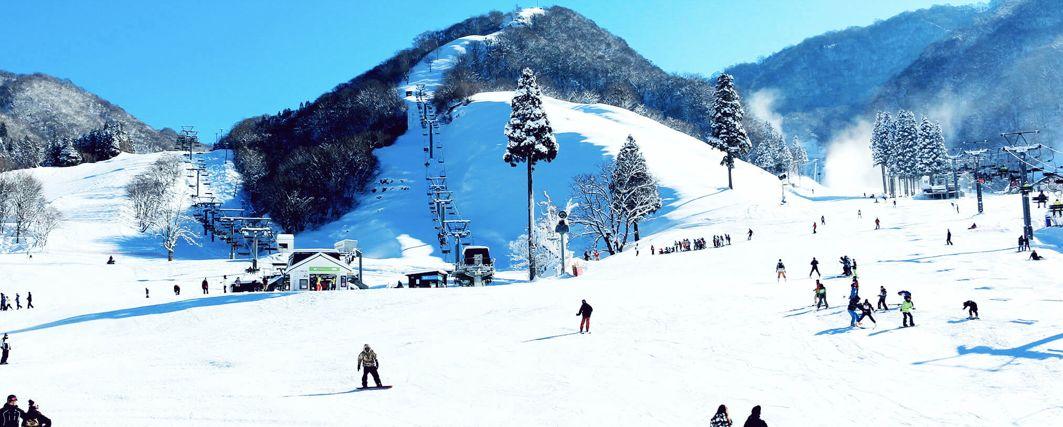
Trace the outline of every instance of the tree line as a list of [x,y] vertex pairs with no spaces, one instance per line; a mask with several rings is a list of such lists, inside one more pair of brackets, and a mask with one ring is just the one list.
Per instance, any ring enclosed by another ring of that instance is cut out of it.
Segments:
[[103,127],[92,130],[77,138],[63,138],[43,147],[26,137],[18,137],[11,133],[5,122],[0,122],[0,171],[48,166],[66,167],[106,160],[114,157],[123,152],[133,152],[133,139],[120,122],[108,122]]
[[127,185],[125,189],[134,224],[139,232],[152,234],[167,252],[168,261],[173,261],[175,249],[179,243],[197,244],[197,234],[191,229],[192,219],[187,215],[184,201],[187,195],[186,187],[178,180],[182,175],[182,162],[179,156],[170,154],[159,158],[145,171],[134,176]]
[[916,192],[916,180],[925,176],[932,176],[948,172],[948,155],[941,125],[924,116],[921,121],[917,120],[914,112],[901,109],[894,116],[887,112],[877,113],[870,141],[873,163],[881,167],[883,183],[883,191],[894,195],[899,192],[910,195]]

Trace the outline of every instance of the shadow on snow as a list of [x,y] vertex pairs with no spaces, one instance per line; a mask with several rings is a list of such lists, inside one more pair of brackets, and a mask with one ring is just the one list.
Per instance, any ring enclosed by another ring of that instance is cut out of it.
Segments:
[[1011,358],[1007,362],[995,368],[986,370],[996,372],[1014,363],[1019,359],[1038,360],[1063,359],[1063,352],[1053,349],[1048,349],[1051,353],[1037,351],[1031,350],[1035,347],[1054,342],[1063,339],[1063,332],[1055,335],[1051,336],[1016,347],[999,349],[986,346],[982,346],[968,347],[964,345],[958,346],[956,355],[947,357],[923,361],[913,362],[913,365],[918,365],[931,364],[941,361],[958,358],[967,355],[981,355],[1006,357]]

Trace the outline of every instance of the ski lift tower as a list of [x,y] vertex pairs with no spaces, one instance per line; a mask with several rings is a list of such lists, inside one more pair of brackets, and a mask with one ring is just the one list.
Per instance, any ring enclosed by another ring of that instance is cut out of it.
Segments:
[[984,180],[981,171],[981,157],[986,154],[988,150],[986,149],[978,149],[976,150],[965,150],[964,154],[974,159],[974,167],[973,172],[976,190],[978,214],[983,214],[983,201],[982,184]]
[[364,284],[363,275],[363,253],[358,248],[358,240],[345,239],[335,243],[334,248],[344,256],[344,262],[349,265],[356,257],[358,260],[358,277],[359,285]]
[[444,233],[454,238],[455,248],[455,267],[461,263],[461,249],[462,245],[461,240],[471,235],[471,231],[469,229],[470,220],[464,219],[443,220],[444,229]]
[[[1021,171],[1020,193],[1021,197],[1024,223],[1023,232],[1026,239],[1033,239],[1033,232],[1029,200],[1029,196],[1032,186],[1029,182],[1028,177],[1027,164],[1026,160],[1031,151],[1039,150],[1043,147],[1040,144],[1030,145],[1026,139],[1025,135],[1030,134],[1038,134],[1039,130],[1023,131],[1002,133],[1001,136],[1011,145],[1002,147],[1002,151],[1010,154],[1018,159]],[[1020,141],[1026,145],[1013,145],[1020,142]]]
[[259,271],[258,264],[259,245],[260,237],[271,238],[273,234],[271,228],[267,227],[244,227],[239,230],[240,234],[244,237],[245,241],[250,240],[250,249],[252,260],[252,267],[246,271],[249,273],[255,273]]

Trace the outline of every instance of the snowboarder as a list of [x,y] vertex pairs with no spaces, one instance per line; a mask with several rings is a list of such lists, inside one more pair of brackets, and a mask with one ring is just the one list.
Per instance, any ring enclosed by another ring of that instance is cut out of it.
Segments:
[[368,376],[371,374],[377,387],[383,387],[377,370],[379,366],[377,356],[367,343],[366,345],[365,343],[363,351],[358,355],[358,370],[362,370],[363,365],[365,369],[362,376],[362,388],[368,388],[367,384]]
[[888,306],[886,302],[887,291],[884,286],[880,286],[880,290],[879,297],[877,305],[877,309],[878,308],[884,311],[888,311]]
[[860,318],[858,319],[857,323],[858,327],[866,316],[868,318],[877,325],[877,321],[873,318],[872,313],[873,311],[872,306],[869,301],[865,298],[864,303],[858,306],[861,312]]
[[108,265],[113,265],[115,264],[115,260],[114,260],[113,256],[109,256],[109,257],[106,263]]
[[[880,228],[880,222],[879,218],[875,218],[875,230],[879,230]],[[895,204],[895,201],[894,202]]]
[[979,318],[978,310],[978,306],[976,302],[970,300],[963,302],[963,309],[967,309],[969,312],[969,319],[975,319]]
[[817,279],[816,286],[814,291],[816,302],[816,307],[817,311],[819,310],[821,305],[825,308],[830,309],[826,299],[826,290],[824,285]]
[[589,333],[590,323],[590,319],[593,309],[584,298],[577,314],[577,316],[581,316],[580,329],[580,334]]
[[747,236],[747,241],[751,239],[753,235],[753,231],[752,229],[748,229]]
[[201,286],[203,294],[209,294],[208,282],[206,278],[204,278],[201,284]]
[[785,267],[781,259],[779,259],[776,267],[777,275],[777,282],[779,278],[786,280]]
[[35,425],[31,421],[36,421],[36,426],[41,427],[51,427],[52,423],[50,418],[45,416],[40,412],[39,407],[33,400],[29,400],[29,408],[23,416],[24,420],[23,426]]
[[0,341],[0,365],[4,365],[8,364],[8,360],[11,346],[8,342],[8,335],[9,334],[5,333]]
[[715,415],[711,418],[710,423],[710,427],[731,427],[733,423],[728,414],[727,409],[725,405],[721,404],[718,408]]
[[6,403],[0,411],[0,427],[21,427],[20,419],[24,420],[25,412],[17,407],[17,397],[14,395],[8,395]]
[[947,228],[947,232],[946,245],[953,245],[952,238],[951,230]]
[[1037,250],[1033,250],[1029,258],[1031,260],[1039,261],[1045,258],[1041,256],[1035,251]]
[[174,294],[177,296],[181,295],[180,294],[180,286],[177,284],[175,284],[173,288]]
[[904,296],[904,301],[901,305],[900,309],[902,313],[902,327],[915,326],[914,319],[912,316],[911,311],[915,309],[914,304],[912,303],[910,294]]
[[810,278],[813,272],[817,274],[817,277],[821,277],[818,267],[819,262],[818,261],[814,256],[813,259],[810,263],[812,267],[809,276]]
[[977,224],[976,223],[972,223],[971,226],[968,227],[968,230],[973,230],[977,228]]
[[35,307],[33,305],[32,302],[32,294],[33,293],[29,292],[27,294],[27,309],[31,309]]
[[850,296],[848,305],[847,310],[851,318],[851,322],[850,327],[857,327],[858,317],[856,311],[861,304],[860,304],[858,296]]
[[747,419],[743,425],[743,427],[767,427],[767,424],[760,418],[761,414],[761,406],[758,405],[753,407],[750,415]]

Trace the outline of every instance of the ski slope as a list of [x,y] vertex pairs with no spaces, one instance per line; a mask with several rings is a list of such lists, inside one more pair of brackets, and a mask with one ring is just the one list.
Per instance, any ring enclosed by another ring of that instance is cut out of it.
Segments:
[[[389,289],[341,292],[217,295],[223,274],[231,281],[248,263],[229,259],[220,243],[180,248],[172,264],[152,239],[136,234],[125,217],[123,186],[159,155],[123,155],[105,162],[60,169],[42,168],[29,171],[43,181],[48,198],[69,218],[42,254],[0,253],[0,293],[33,292],[36,309],[0,313],[0,332],[11,333],[12,364],[0,367],[0,391],[38,401],[47,415],[68,426],[340,426],[362,424],[396,426],[532,425],[705,426],[718,404],[727,404],[738,426],[758,403],[769,425],[832,426],[855,423],[889,426],[1055,425],[1063,414],[1063,288],[1059,230],[1038,230],[1034,247],[1048,259],[1035,263],[1014,250],[1022,213],[1016,196],[987,196],[985,214],[976,216],[974,199],[961,199],[958,214],[948,202],[899,199],[896,207],[814,185],[787,194],[787,204],[780,204],[780,182],[741,161],[735,171],[736,190],[728,190],[718,151],[634,113],[602,105],[582,105],[547,99],[544,104],[562,146],[557,160],[536,169],[537,192],[563,201],[571,175],[590,171],[632,134],[641,144],[650,167],[665,189],[667,207],[646,227],[639,255],[629,251],[591,264],[585,276],[485,288]],[[410,133],[379,152],[385,186],[340,221],[297,236],[296,246],[329,246],[341,237],[359,239],[367,251],[367,282],[391,285],[403,272],[441,266],[426,202],[420,125],[413,120]],[[451,183],[460,211],[471,219],[476,241],[496,248],[522,231],[524,175],[501,161],[510,92],[478,94],[441,130]],[[874,303],[879,285],[887,286],[891,305],[902,288],[914,293],[916,328],[901,329],[898,310],[876,315],[877,326],[851,329],[844,308],[848,279],[835,277],[842,254],[858,260],[862,295]],[[206,155],[215,193],[233,207],[240,205],[238,178],[220,150]],[[364,342],[376,349],[387,391],[354,391],[360,380],[354,361]],[[411,72],[411,83],[431,84],[474,37],[453,42]],[[730,233],[733,246],[651,257],[648,251],[681,239]],[[813,255],[821,261],[831,309],[815,312],[807,269]],[[580,299],[595,306],[591,335],[576,334]],[[968,321],[960,305],[969,298],[979,302],[982,319]],[[780,257],[789,268],[789,281],[777,282],[773,266]],[[199,295],[198,284],[205,277],[212,283],[211,296]],[[810,224],[823,215],[826,221],[813,236]],[[954,246],[943,245],[947,228],[952,230]],[[169,291],[175,283],[185,289],[179,297]],[[116,255],[117,265],[103,265],[108,255]]]

